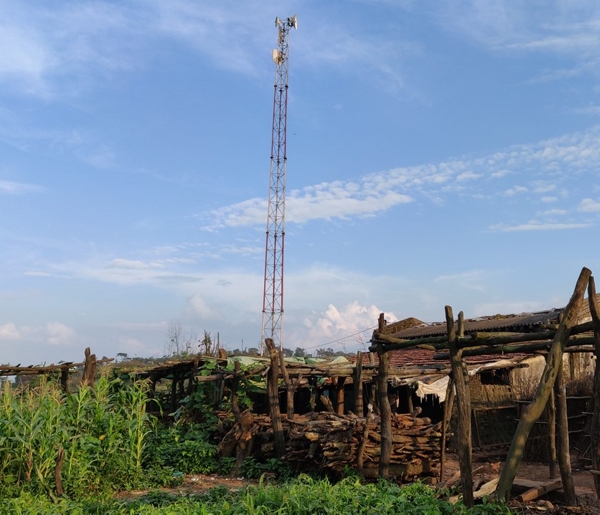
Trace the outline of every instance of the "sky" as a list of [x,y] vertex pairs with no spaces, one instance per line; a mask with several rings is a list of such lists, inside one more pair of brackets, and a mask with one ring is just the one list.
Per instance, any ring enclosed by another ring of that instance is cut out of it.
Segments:
[[208,332],[228,350],[258,347],[261,336],[264,259],[275,68],[271,54],[277,43],[276,17],[298,16],[298,28],[290,32],[283,344],[290,349],[365,351],[380,312],[391,322],[413,316],[427,323],[444,320],[444,305],[471,317],[536,311],[565,306],[582,267],[600,269],[600,5],[597,1],[355,0],[253,1],[213,0],[70,0],[2,0],[0,10],[0,363],[31,364],[82,361],[85,346],[100,356],[160,356],[166,353],[169,327],[180,326],[189,336]]

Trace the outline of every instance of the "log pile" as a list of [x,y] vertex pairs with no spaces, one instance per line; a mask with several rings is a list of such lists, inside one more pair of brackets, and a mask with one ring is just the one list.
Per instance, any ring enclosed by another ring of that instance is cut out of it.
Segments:
[[[381,440],[379,417],[371,416],[367,427],[365,418],[360,418],[352,414],[342,415],[326,412],[314,412],[303,415],[298,415],[290,422],[283,416],[283,426],[286,437],[286,453],[284,459],[297,470],[317,469],[328,473],[341,474],[346,469],[358,469],[365,477],[375,479],[378,475],[378,469]],[[392,414],[392,451],[390,463],[390,475],[407,479],[435,474],[440,459],[441,423],[433,424],[429,418],[412,416],[408,414]],[[273,456],[273,436],[269,418],[264,416],[255,416],[254,425],[251,431],[254,436],[254,456],[265,459]],[[362,467],[357,466],[362,451]],[[365,433],[367,437],[366,442],[362,445]],[[228,455],[236,455],[230,451]]]

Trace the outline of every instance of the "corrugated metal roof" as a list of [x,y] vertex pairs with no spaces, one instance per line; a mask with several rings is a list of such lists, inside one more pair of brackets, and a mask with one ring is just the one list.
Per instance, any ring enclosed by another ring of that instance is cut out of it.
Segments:
[[[508,331],[512,330],[517,331],[521,331],[525,328],[531,329],[535,326],[556,323],[558,322],[558,318],[563,308],[534,313],[525,313],[517,315],[499,315],[465,320],[465,333],[471,333],[479,331],[495,331],[499,330]],[[392,333],[386,332],[388,334],[396,338],[405,339],[411,339],[446,335],[447,331],[446,322],[430,324],[425,326],[412,327]]]

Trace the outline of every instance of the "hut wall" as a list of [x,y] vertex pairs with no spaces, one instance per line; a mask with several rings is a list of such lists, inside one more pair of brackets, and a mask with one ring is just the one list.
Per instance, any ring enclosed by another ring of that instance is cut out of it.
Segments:
[[545,366],[546,360],[544,356],[539,355],[527,358],[521,363],[529,365],[523,368],[515,368],[510,371],[510,381],[515,402],[516,401],[529,400],[533,398],[543,372]]

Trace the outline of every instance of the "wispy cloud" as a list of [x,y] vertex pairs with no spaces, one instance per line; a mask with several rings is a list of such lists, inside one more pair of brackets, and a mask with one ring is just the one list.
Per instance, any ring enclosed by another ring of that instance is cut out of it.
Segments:
[[531,82],[541,82],[565,79],[587,74],[599,75],[600,70],[600,61],[597,57],[600,46],[600,36],[598,29],[600,22],[600,9],[597,3],[592,0],[572,3],[556,0],[545,2],[543,10],[531,2],[504,2],[497,0],[482,2],[475,0],[446,0],[433,12],[440,25],[495,51],[519,53],[542,53],[570,59],[563,68],[553,68],[533,72],[537,75]]
[[[293,223],[302,223],[312,220],[341,220],[355,217],[376,216],[402,204],[432,202],[436,204],[444,203],[457,194],[477,199],[502,198],[528,199],[528,203],[520,202],[519,209],[528,218],[532,217],[535,203],[554,203],[567,198],[575,176],[595,178],[600,164],[600,127],[596,126],[588,130],[530,144],[513,146],[492,154],[458,159],[411,167],[402,167],[366,175],[355,181],[338,181],[322,183],[291,192],[286,199],[286,221]],[[209,219],[206,228],[226,227],[264,226],[266,213],[266,200],[256,198],[220,208],[204,215]],[[590,222],[574,220],[571,224],[547,224],[543,222],[493,225],[494,230],[511,231],[568,229],[588,226]],[[596,202],[586,198],[579,207],[580,212],[596,211]],[[560,195],[543,195],[548,192],[555,192]]]
[[38,185],[21,183],[8,181],[0,181],[0,194],[5,194],[16,195],[28,193],[33,192],[37,192],[42,191],[42,187]]
[[[312,220],[321,219],[331,220],[359,216],[372,216],[381,211],[387,210],[394,206],[411,202],[411,197],[391,190],[385,191],[375,185],[372,176],[358,183],[337,181],[329,183],[322,183],[299,190],[292,191],[286,199],[286,221],[294,223],[304,223]],[[266,201],[262,199],[251,199],[240,203],[215,210],[210,213],[214,219],[213,225],[235,227],[250,225],[264,224],[266,219]]]
[[588,198],[586,198],[581,201],[579,205],[578,210],[584,212],[599,212],[600,210],[600,201],[596,201],[592,199]]
[[490,231],[505,232],[542,231],[566,230],[586,228],[592,225],[589,223],[544,223],[534,220],[525,223],[511,226],[503,224],[494,225],[489,227]]
[[[83,88],[93,87],[119,72],[138,69],[151,64],[153,52],[146,51],[165,41],[174,42],[195,52],[215,67],[250,76],[264,74],[269,61],[263,57],[269,55],[273,45],[274,33],[264,29],[273,22],[280,5],[274,0],[261,2],[241,3],[228,0],[197,2],[190,0],[177,0],[166,2],[160,0],[111,2],[107,1],[51,4],[35,1],[26,3],[9,0],[0,4],[0,44],[3,49],[0,59],[0,81],[18,94],[23,93],[49,99],[57,96],[76,95]],[[361,35],[360,30],[349,26],[348,20],[325,19],[321,12],[313,12],[310,6],[304,6],[303,13],[307,22],[299,36],[295,34],[294,54],[297,67],[337,66],[349,73],[369,77],[382,77],[381,84],[395,88],[401,87],[403,80],[398,70],[401,58],[420,53],[419,47],[413,42],[373,35]],[[390,67],[391,58],[397,63]]]

